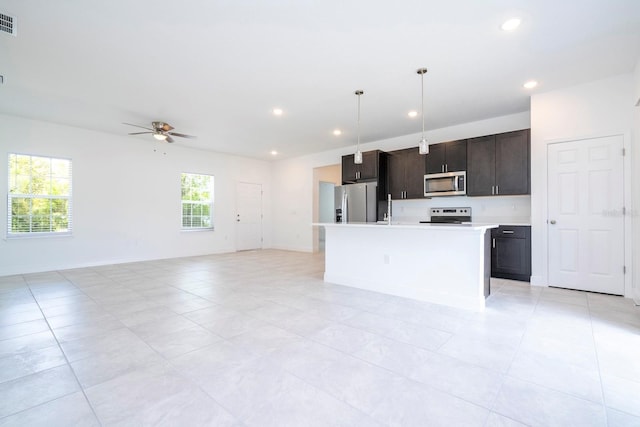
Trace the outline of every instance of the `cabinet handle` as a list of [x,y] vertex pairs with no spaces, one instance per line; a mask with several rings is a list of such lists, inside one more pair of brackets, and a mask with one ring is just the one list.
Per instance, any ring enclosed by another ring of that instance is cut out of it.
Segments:
[[498,195],[499,193],[499,186],[497,185],[495,187],[496,189],[496,193],[494,194]]
[[496,240],[494,237],[492,240],[492,248],[494,248],[495,250],[496,246]]
[[492,186],[491,189],[491,194],[494,195],[495,195],[495,186]]
[[443,163],[441,166],[441,172],[444,173],[445,171],[444,167],[445,168],[444,164]]
[[503,230],[503,234],[514,234],[514,231],[510,230]]
[[445,164],[445,172],[448,172],[448,164]]

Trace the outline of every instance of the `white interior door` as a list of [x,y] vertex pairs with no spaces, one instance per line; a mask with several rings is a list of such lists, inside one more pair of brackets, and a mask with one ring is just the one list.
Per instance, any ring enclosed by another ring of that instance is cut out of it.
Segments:
[[567,288],[620,295],[624,294],[624,260],[623,169],[623,136],[612,136],[549,144],[548,149],[548,251],[549,285]]
[[236,234],[237,238],[236,247],[238,251],[245,250],[258,249],[262,248],[262,184],[244,183],[239,182],[237,185]]

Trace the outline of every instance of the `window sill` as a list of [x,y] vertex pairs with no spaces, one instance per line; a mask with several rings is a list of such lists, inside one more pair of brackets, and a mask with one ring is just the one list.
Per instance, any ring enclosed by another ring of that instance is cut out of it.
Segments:
[[183,228],[182,227],[181,232],[189,233],[194,232],[211,232],[215,230],[215,228],[213,227],[210,227],[206,228]]

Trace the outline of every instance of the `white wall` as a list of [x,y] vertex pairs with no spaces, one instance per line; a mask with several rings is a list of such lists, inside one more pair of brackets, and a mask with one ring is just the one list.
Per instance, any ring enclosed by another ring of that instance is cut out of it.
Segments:
[[[273,207],[278,212],[274,215],[273,246],[281,249],[313,251],[313,230],[311,224],[313,220],[313,168],[340,163],[342,155],[353,153],[356,146],[349,146],[342,149],[334,150],[277,162],[274,166],[273,177],[273,185],[278,191],[274,192]],[[530,127],[529,112],[516,114],[429,131],[426,136],[431,144],[521,129]],[[363,151],[378,149],[389,151],[416,146],[420,138],[420,134],[414,134],[360,145]],[[483,198],[486,207],[500,202],[502,198]],[[424,209],[428,212],[429,201],[419,201]],[[525,209],[522,203],[517,203],[521,209]],[[523,212],[524,217],[528,216],[528,212]],[[414,203],[409,201],[400,203]]]
[[563,89],[534,95],[531,101],[531,113],[532,143],[531,150],[532,192],[531,196],[532,206],[532,284],[547,285],[547,183],[547,146],[550,142],[608,135],[623,134],[625,139],[625,146],[630,147],[630,134],[632,127],[633,99],[632,94],[633,82],[631,73]]
[[[633,115],[634,125],[633,125],[631,154],[634,166],[633,171],[632,185],[633,197],[633,210],[632,208],[633,218],[634,242],[640,242],[640,57],[636,64],[634,75],[634,95],[633,100],[635,103]],[[640,244],[635,249],[634,253],[633,270],[633,280],[634,294],[637,302],[640,303]]]
[[[235,251],[235,190],[237,181],[261,183],[264,190],[264,247],[271,246],[271,164],[267,162],[185,148],[177,144],[159,143],[152,139],[114,135],[4,115],[0,115],[0,188],[7,188],[7,153],[12,152],[47,156],[71,158],[73,170],[73,237],[60,237],[5,239],[6,231],[1,233],[0,248],[0,276],[5,275],[94,265]],[[212,174],[215,178],[215,203],[214,212],[215,232],[181,232],[180,177],[181,172]],[[0,199],[0,217],[6,225],[7,197]]]

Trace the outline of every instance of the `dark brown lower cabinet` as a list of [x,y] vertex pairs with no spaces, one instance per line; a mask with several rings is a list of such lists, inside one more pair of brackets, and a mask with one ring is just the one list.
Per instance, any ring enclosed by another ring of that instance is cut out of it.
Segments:
[[515,226],[501,225],[500,227],[491,230],[492,243],[491,248],[491,277],[510,279],[529,282],[531,274],[531,226]]

